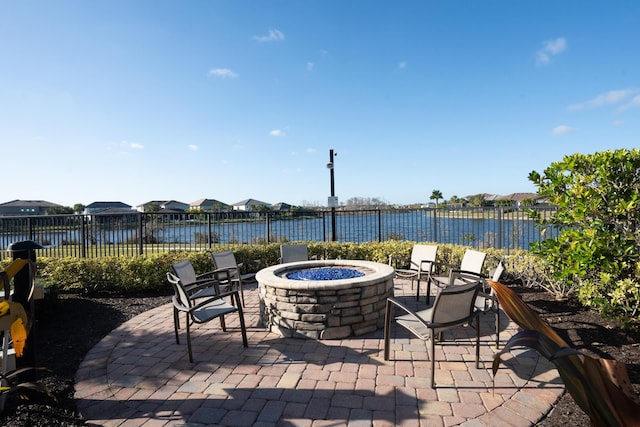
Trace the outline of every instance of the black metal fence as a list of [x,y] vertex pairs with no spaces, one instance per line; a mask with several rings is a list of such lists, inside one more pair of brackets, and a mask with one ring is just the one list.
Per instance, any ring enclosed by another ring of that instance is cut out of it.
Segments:
[[[70,256],[78,257],[133,256],[171,250],[201,250],[235,244],[256,244],[292,241],[329,241],[332,236],[332,211],[298,212],[234,212],[219,213],[128,213],[116,215],[55,215],[0,217],[0,248],[5,250],[0,257],[7,257],[6,248],[12,243],[25,240],[33,240],[45,246],[38,255],[55,257]],[[525,210],[508,208],[471,208],[454,210],[432,209],[336,210],[336,241],[361,243],[374,241],[401,240],[462,244],[477,248],[526,249],[535,241],[555,237],[556,233],[548,231],[543,236]],[[537,209],[543,218],[548,218],[553,209]]]

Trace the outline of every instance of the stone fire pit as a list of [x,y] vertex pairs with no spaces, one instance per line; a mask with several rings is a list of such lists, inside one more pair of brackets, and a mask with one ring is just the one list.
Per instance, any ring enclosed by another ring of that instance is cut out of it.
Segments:
[[[277,265],[260,270],[256,275],[259,288],[262,321],[271,331],[286,337],[321,339],[338,339],[365,334],[383,328],[386,298],[393,295],[393,285],[394,269],[388,265],[369,261],[351,260],[323,260],[319,261],[304,261]],[[365,274],[360,277],[332,280],[294,280],[287,277],[291,273],[309,269],[328,268],[353,269]]]

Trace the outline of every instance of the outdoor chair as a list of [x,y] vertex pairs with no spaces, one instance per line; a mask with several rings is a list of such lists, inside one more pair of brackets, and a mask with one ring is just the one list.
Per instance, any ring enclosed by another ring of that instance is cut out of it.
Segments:
[[[455,327],[473,323],[475,327],[475,350],[476,368],[479,368],[479,323],[476,319],[479,313],[475,306],[476,297],[482,285],[480,280],[462,285],[449,287],[439,290],[432,305],[422,310],[415,312],[395,298],[387,298],[384,331],[384,360],[389,360],[390,352],[390,333],[391,325],[394,320],[399,325],[405,328],[414,335],[423,340],[430,340],[431,380],[431,388],[435,388],[435,345],[436,335],[442,342],[442,332]],[[396,307],[405,313],[396,317],[393,312]]]
[[[178,323],[179,312],[185,313],[186,325],[186,333],[189,361],[193,364],[193,358],[191,340],[191,325],[195,323],[202,324],[220,318],[221,328],[226,333],[225,315],[236,312],[238,313],[243,343],[244,348],[248,347],[246,329],[239,294],[237,289],[233,289],[223,292],[214,280],[213,285],[216,292],[214,296],[196,302],[190,297],[188,292],[181,280],[171,273],[167,273],[167,277],[174,289],[173,303],[174,309],[174,332],[177,345],[179,344]],[[228,296],[232,298],[233,304],[228,303],[224,298]]]
[[242,274],[241,269],[244,263],[237,263],[234,253],[231,251],[224,251],[222,252],[216,252],[211,254],[215,270],[213,271],[214,275],[220,284],[238,288],[240,293],[243,306],[244,306],[245,302],[243,290],[245,282],[255,281],[255,273],[250,273]]
[[[189,299],[194,300],[213,297],[217,294],[215,280],[212,272],[205,273],[197,275],[190,260],[188,259],[171,265],[174,277],[180,281]],[[175,306],[173,310],[174,320],[174,326],[176,329],[180,328],[179,322],[178,311]],[[222,288],[226,291],[226,286]]]
[[[466,282],[461,279],[462,275],[467,274],[477,277],[482,277],[482,271],[486,257],[486,253],[470,249],[467,249],[464,254],[459,267],[457,268],[448,264],[436,263],[434,268],[441,271],[442,267],[449,270],[447,275],[431,275],[431,279],[438,287],[443,288],[456,284],[462,284]],[[429,294],[427,294],[427,304],[428,302]]]
[[[427,299],[430,293],[431,274],[433,273],[438,247],[437,245],[433,245],[415,244],[412,249],[410,261],[408,268],[404,269],[395,269],[395,276],[402,279],[411,279],[411,289],[414,289],[414,281],[417,280],[417,284],[416,299],[419,300],[420,286],[420,282],[423,278],[427,280]],[[389,263],[391,266],[394,260],[390,255]]]
[[290,244],[286,245],[280,245],[280,252],[281,254],[280,259],[280,263],[288,263],[292,262],[305,261],[309,260],[308,249],[306,244]]
[[[458,270],[453,270],[451,276],[453,286],[457,285],[464,284],[476,281],[481,281],[483,285],[477,296],[475,304],[477,310],[484,314],[494,312],[495,316],[496,347],[499,348],[499,333],[500,313],[498,300],[493,291],[493,288],[488,284],[484,275]],[[505,270],[504,265],[501,260],[493,273],[491,281],[498,282]]]

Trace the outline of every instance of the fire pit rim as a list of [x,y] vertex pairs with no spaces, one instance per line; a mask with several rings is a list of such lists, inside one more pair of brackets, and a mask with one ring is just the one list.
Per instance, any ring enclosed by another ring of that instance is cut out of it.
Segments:
[[[379,283],[381,278],[394,274],[394,269],[388,265],[372,261],[344,259],[346,260],[316,260],[302,261],[276,265],[262,269],[256,275],[256,281],[260,284],[282,289],[347,289],[356,286],[365,286],[369,283]],[[332,280],[293,280],[282,276],[290,272],[308,268],[318,268],[320,267],[336,267],[353,268],[366,270],[366,274],[360,277]]]

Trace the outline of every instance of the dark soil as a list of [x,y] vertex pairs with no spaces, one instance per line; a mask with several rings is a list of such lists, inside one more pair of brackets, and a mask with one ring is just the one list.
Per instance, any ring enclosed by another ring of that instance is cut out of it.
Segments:
[[[136,297],[86,297],[75,295],[60,295],[54,300],[39,301],[36,310],[37,321],[35,331],[37,351],[36,366],[46,367],[50,371],[38,373],[38,380],[47,385],[59,402],[55,404],[18,402],[15,395],[9,395],[4,412],[0,416],[0,426],[85,426],[76,409],[74,399],[74,375],[85,355],[95,344],[120,324],[147,310],[169,302],[170,296]],[[569,301],[556,301],[548,293],[526,288],[516,288],[521,297],[577,348],[593,355],[608,358],[614,358],[627,364],[629,375],[636,391],[640,393],[640,334],[626,331]],[[570,395],[564,394],[547,418],[539,425],[547,427],[585,426],[591,424],[588,418],[575,404]]]

